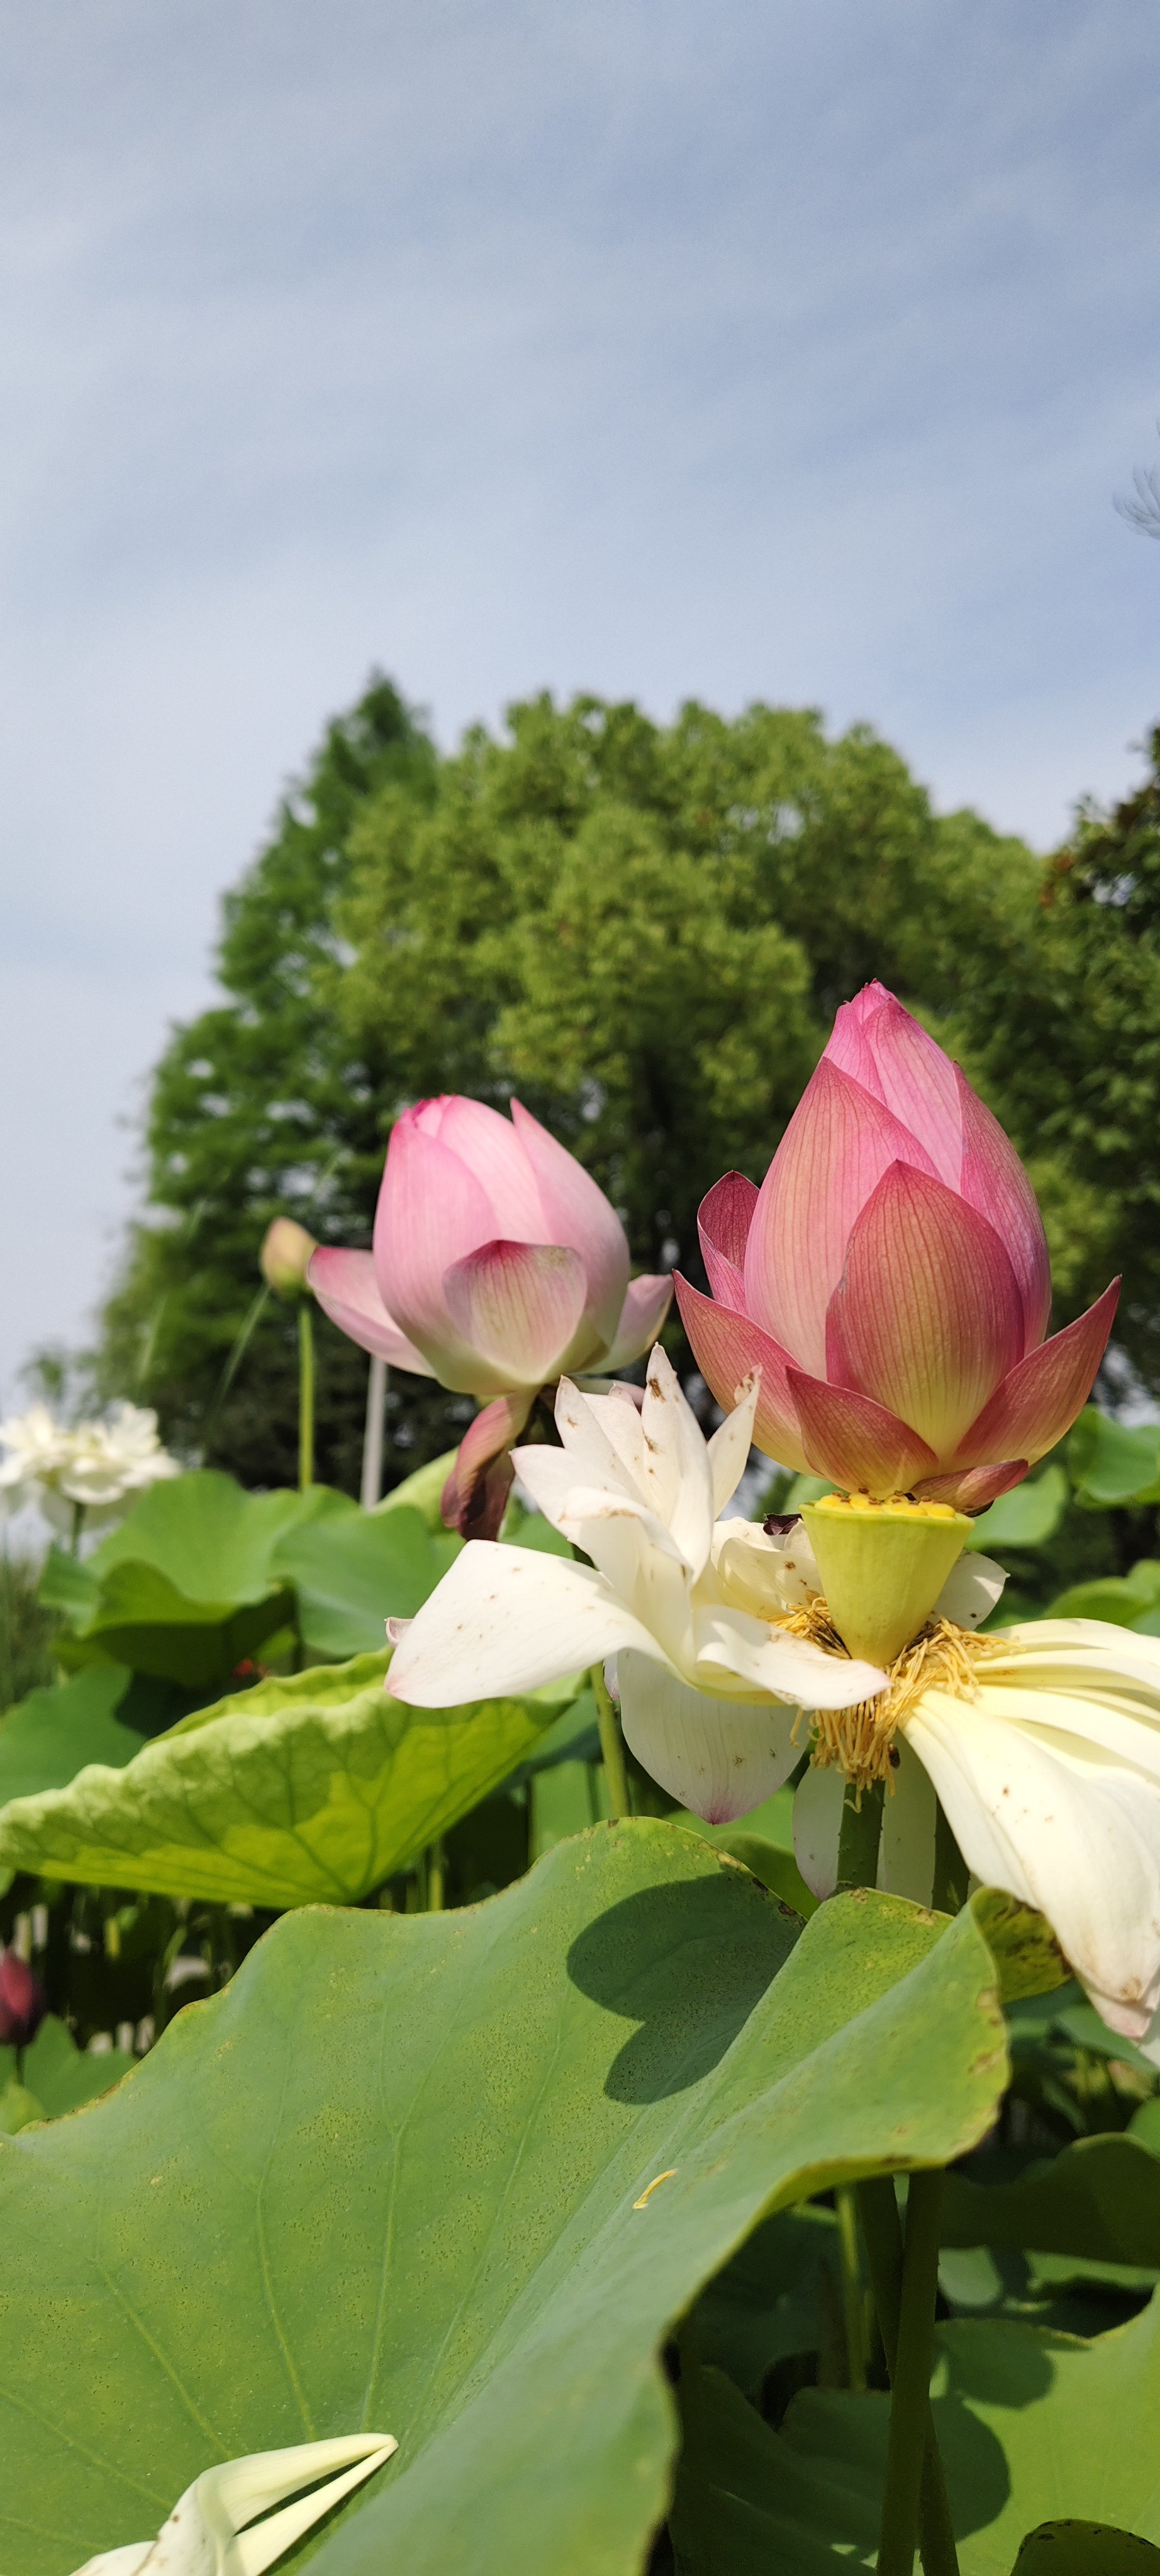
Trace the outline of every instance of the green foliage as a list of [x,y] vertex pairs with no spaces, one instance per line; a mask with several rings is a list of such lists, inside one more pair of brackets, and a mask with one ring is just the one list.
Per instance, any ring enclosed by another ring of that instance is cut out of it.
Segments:
[[145,1737],[121,1721],[115,1713],[125,1696],[131,1678],[126,1667],[104,1663],[92,1665],[64,1683],[33,1691],[0,1721],[0,1808],[11,1800],[66,1786],[88,1762],[112,1768],[124,1767],[142,1747]]
[[633,2576],[664,2507],[676,2425],[657,2351],[671,2325],[764,2213],[863,2166],[938,2161],[968,2145],[990,2122],[1005,2071],[990,1956],[970,1913],[945,1932],[910,1906],[875,1896],[826,1906],[801,1936],[747,1876],[672,1826],[644,1821],[601,1830],[552,1854],[530,1877],[473,1914],[408,1920],[351,1912],[302,1914],[277,1925],[221,1999],[172,2026],[150,2059],[82,2120],[27,2132],[0,2151],[0,2289],[6,2314],[4,2556],[9,2576],[62,2576],[88,2553],[146,2537],[210,2460],[369,2424],[397,2434],[397,2461],[328,2528],[311,2553],[324,2576],[388,2564],[424,2572]]
[[31,1690],[51,1681],[53,1672],[53,1647],[58,1623],[54,1614],[38,1597],[38,1569],[26,1558],[9,1556],[6,1548],[0,1550],[0,1711],[22,1698]]
[[99,2098],[116,2084],[135,2061],[123,2050],[109,2049],[97,2055],[80,2051],[63,2023],[48,2014],[32,2044],[19,2053],[11,2047],[0,2047],[0,2135],[12,2136],[35,2120],[55,2120]]

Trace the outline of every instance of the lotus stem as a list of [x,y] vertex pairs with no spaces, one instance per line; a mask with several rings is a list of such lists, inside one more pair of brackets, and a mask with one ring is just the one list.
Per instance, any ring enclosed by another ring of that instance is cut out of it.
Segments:
[[873,1887],[876,1883],[884,1800],[884,1784],[879,1782],[858,1788],[847,1780],[841,1816],[836,1892],[862,1887]]
[[[903,2260],[903,2234],[892,2176],[879,2176],[864,2181],[856,2187],[856,2197],[880,2330],[892,2386],[896,2371]],[[919,2508],[919,2547],[925,2576],[959,2576],[959,2565],[942,2462],[930,2408],[928,2390],[926,2435]]]
[[372,1354],[369,1364],[366,1411],[361,1480],[361,1501],[363,1509],[372,1510],[381,1500],[384,1438],[384,1420],[387,1385],[387,1369],[385,1359]]
[[299,1387],[299,1490],[307,1492],[314,1483],[314,1421],[315,1399],[313,1321],[309,1299],[303,1295],[298,1301]]
[[843,2315],[847,2353],[849,2387],[856,2393],[864,2393],[867,2387],[863,2325],[862,2288],[859,2257],[856,2201],[851,2187],[843,2186],[835,2192],[835,2203],[838,2222]]
[[428,1847],[426,1858],[426,1911],[441,1912],[445,1906],[445,1873],[446,1863],[445,1846],[441,1837]]
[[[878,2576],[911,2576],[922,2529],[925,2576],[957,2576],[957,2558],[947,2510],[945,2530],[930,2529],[923,2508],[933,2436],[929,2389],[932,2366],[942,2173],[937,2168],[910,2175],[894,2349],[889,2435],[877,2564]],[[891,2339],[884,2325],[884,2338],[889,2360]]]
[[630,1816],[631,1810],[627,1771],[618,1715],[605,1682],[603,1666],[597,1662],[590,1670],[590,1679],[596,1703],[601,1749],[608,1793],[610,1817],[614,1821]]
[[79,1556],[80,1543],[85,1517],[85,1505],[79,1501],[73,1502],[70,1545],[70,1553],[75,1558]]
[[940,1801],[937,1808],[932,1904],[935,1910],[954,1915],[966,1904],[968,1891],[968,1871]]

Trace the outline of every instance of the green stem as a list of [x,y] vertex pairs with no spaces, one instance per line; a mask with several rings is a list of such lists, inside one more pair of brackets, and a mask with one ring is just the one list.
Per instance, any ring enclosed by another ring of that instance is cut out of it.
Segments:
[[[856,2187],[858,2210],[871,2278],[872,2290],[890,2378],[893,2383],[896,2365],[903,2262],[903,2234],[892,2177],[882,2176],[865,2180]],[[925,2576],[960,2576],[944,2472],[928,2401],[926,2442],[920,2503],[919,2542]]]
[[856,2393],[864,2393],[867,2386],[863,2332],[862,2287],[858,2245],[857,2208],[853,2190],[848,2185],[836,2189],[835,2198],[839,2235],[843,2313],[847,2351],[849,2387]]
[[598,1663],[591,1668],[590,1679],[596,1703],[601,1747],[609,1800],[610,1814],[613,1821],[628,1817],[631,1812],[627,1771],[618,1716],[605,1682],[602,1664]]
[[[913,2173],[910,2177],[892,2377],[890,2421],[877,2569],[879,2576],[911,2576],[918,2543],[932,2429],[929,2390],[933,2351],[942,2173],[937,2169]],[[931,2561],[923,2550],[927,2576],[938,2576],[957,2566],[952,2535],[949,2558],[941,2552]],[[883,2328],[889,2359],[891,2338]]]
[[935,1910],[954,1915],[960,1911],[967,1901],[968,1887],[968,1871],[943,1808],[940,1802],[937,1807],[933,1888],[932,1900]]
[[445,1901],[445,1846],[440,1837],[428,1849],[426,1875],[426,1910],[436,1912],[444,1911]]
[[885,1793],[884,1784],[879,1782],[856,1791],[852,1783],[847,1781],[841,1817],[836,1889],[838,1893],[854,1888],[875,1886]]
[[85,1515],[85,1505],[80,1502],[73,1502],[70,1551],[74,1558],[78,1557]]
[[312,1311],[308,1297],[304,1295],[298,1301],[299,1383],[299,1487],[302,1492],[309,1490],[314,1480],[314,1352]]

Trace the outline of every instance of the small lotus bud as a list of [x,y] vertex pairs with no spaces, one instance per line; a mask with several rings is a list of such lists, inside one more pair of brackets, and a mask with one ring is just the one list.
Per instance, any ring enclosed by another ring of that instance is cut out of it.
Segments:
[[268,1285],[284,1298],[294,1298],[305,1293],[307,1282],[307,1266],[317,1246],[312,1234],[294,1220],[280,1216],[272,1221],[265,1236],[260,1255],[260,1266]]
[[39,1981],[14,1950],[6,1948],[0,1956],[0,2044],[23,2047],[34,2039],[47,2010],[47,2000]]

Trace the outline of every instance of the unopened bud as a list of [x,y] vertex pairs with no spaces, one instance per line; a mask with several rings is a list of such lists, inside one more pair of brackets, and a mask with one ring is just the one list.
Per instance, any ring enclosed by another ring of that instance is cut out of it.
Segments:
[[0,2044],[22,2048],[34,2039],[47,2010],[47,2000],[39,1981],[14,1950],[6,1948],[0,1956]]
[[307,1266],[317,1246],[312,1234],[295,1220],[280,1216],[272,1221],[265,1236],[260,1253],[260,1266],[268,1285],[284,1298],[294,1298],[305,1293],[307,1282]]

